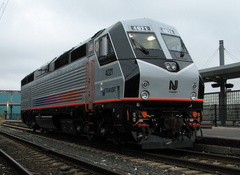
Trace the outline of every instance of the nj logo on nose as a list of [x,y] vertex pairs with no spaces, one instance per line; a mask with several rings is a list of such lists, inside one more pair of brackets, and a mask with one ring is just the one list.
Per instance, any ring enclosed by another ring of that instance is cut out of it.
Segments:
[[174,82],[171,80],[170,79],[169,86],[169,90],[177,90],[178,86],[178,80],[175,80]]

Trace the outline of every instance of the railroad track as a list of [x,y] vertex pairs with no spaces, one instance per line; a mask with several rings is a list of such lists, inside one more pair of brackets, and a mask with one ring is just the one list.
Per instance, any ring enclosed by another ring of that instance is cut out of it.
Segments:
[[19,163],[15,160],[8,154],[2,150],[0,148],[0,157],[4,159],[8,164],[7,167],[8,165],[8,170],[6,170],[11,172],[3,172],[4,175],[4,173],[7,174],[15,174],[17,173],[23,175],[30,175],[32,174]]
[[3,126],[5,126],[11,128],[22,130],[32,131],[32,129],[28,128],[24,123],[17,121],[19,122],[15,121],[4,121],[4,122],[0,124]]
[[143,165],[151,167],[153,169],[157,167],[164,173],[170,172],[174,171],[175,173],[194,174],[206,174],[210,173],[215,174],[240,174],[240,159],[235,157],[226,156],[206,153],[201,153],[193,151],[177,150],[167,150],[167,154],[163,153],[163,151],[144,152],[140,151],[135,151],[132,149],[128,150],[126,149],[116,150],[109,151],[108,148],[104,149],[105,148],[92,148],[79,145],[73,146],[84,150],[91,151],[95,154],[98,153],[104,156],[112,156],[118,159],[121,159],[126,162],[133,162],[138,167]]
[[145,158],[149,159],[150,160],[161,161],[173,164],[180,167],[187,167],[190,169],[216,174],[224,174],[239,175],[240,173],[240,158],[238,157],[232,157],[221,155],[214,154],[210,153],[204,153],[192,151],[176,149],[174,150],[170,150],[169,149],[168,154],[164,153],[146,153],[144,154]]
[[[18,167],[20,174],[60,174],[69,174],[69,175],[78,173],[91,174],[108,174],[117,175],[121,173],[111,170],[105,167],[102,167],[84,160],[59,152],[55,150],[52,150],[46,147],[41,146],[29,141],[25,140],[6,132],[1,131],[1,141],[5,140],[3,141],[8,145],[13,145],[10,147],[15,147],[21,150],[19,151],[14,151],[12,158],[5,153],[5,155],[15,163],[14,167]],[[16,152],[21,152],[21,155],[17,155]],[[21,158],[18,156],[22,156]],[[17,159],[18,161],[14,160]]]

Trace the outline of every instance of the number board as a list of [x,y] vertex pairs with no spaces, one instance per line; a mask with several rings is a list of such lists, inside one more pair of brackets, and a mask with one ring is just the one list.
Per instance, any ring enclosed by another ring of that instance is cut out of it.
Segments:
[[164,33],[169,34],[173,34],[174,35],[175,34],[174,30],[165,28],[160,28],[161,32]]
[[150,26],[130,26],[130,29],[136,31],[151,31],[151,30]]

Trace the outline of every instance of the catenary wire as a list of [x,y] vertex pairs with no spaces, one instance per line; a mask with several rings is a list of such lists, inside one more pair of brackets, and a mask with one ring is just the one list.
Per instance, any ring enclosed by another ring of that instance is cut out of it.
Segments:
[[203,68],[205,68],[209,66],[209,65],[212,61],[216,55],[219,49],[217,49],[209,58],[204,64],[202,67]]
[[240,59],[239,59],[236,57],[229,51],[225,49],[225,51],[230,57],[234,62],[240,62]]

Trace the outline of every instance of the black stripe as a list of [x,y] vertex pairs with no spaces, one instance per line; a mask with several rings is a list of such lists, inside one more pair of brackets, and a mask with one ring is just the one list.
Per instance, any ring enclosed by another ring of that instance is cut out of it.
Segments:
[[114,47],[116,51],[117,56],[125,78],[125,86],[124,97],[138,97],[139,92],[139,88],[140,74],[139,68],[129,43],[124,29],[122,23],[118,22],[115,26],[114,25],[110,31],[109,31]]
[[124,96],[127,97],[138,97],[139,91],[140,73],[138,65],[135,59],[129,59],[125,60],[119,60],[121,67],[125,77],[125,89]]

